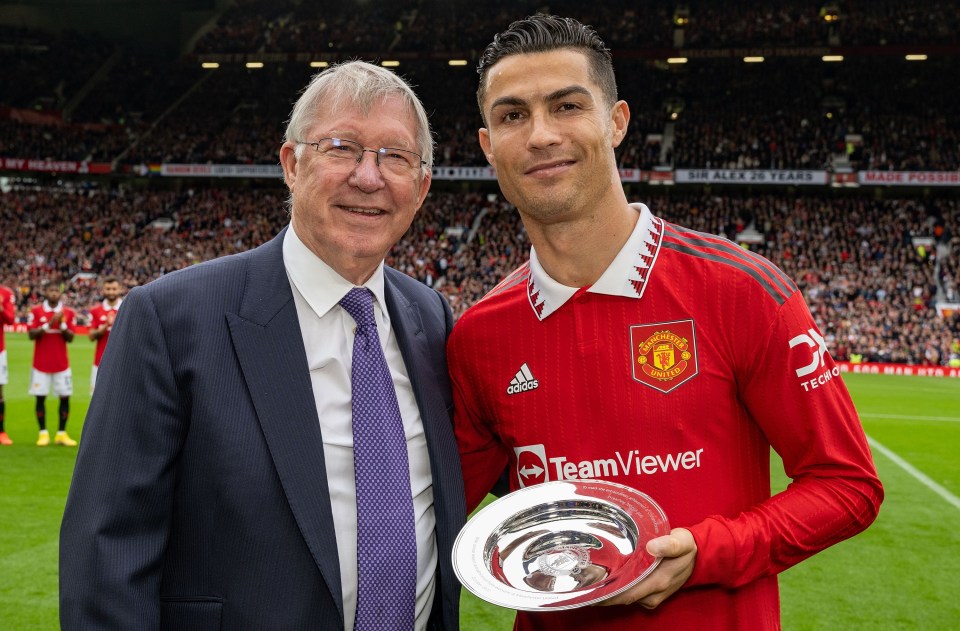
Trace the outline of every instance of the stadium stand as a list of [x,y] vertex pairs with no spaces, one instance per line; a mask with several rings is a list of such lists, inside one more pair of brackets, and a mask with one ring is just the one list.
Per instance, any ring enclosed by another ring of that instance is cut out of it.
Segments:
[[[914,237],[933,237],[937,226],[945,228],[934,241],[950,252],[939,273],[956,283],[960,241],[955,235],[960,216],[958,200],[923,201],[909,198],[877,200],[856,196],[715,195],[696,193],[643,196],[643,200],[662,217],[707,233],[725,235],[737,242],[749,226],[763,235],[759,243],[748,245],[773,260],[798,282],[825,334],[832,353],[840,360],[859,354],[867,361],[928,363],[927,351],[936,352],[937,364],[948,359],[960,335],[960,317],[940,318],[936,310],[938,248],[917,248]],[[19,190],[3,193],[0,230],[16,246],[12,255],[4,257],[0,278],[20,290],[20,315],[36,297],[40,282],[51,274],[71,279],[66,298],[81,310],[95,302],[96,275],[116,275],[128,286],[140,285],[173,270],[219,256],[248,249],[272,237],[286,222],[284,191],[277,186],[258,189],[193,188],[182,191],[63,189]],[[432,192],[417,220],[389,257],[390,264],[448,295],[457,316],[527,258],[529,246],[516,211],[496,194]]]
[[115,51],[115,46],[97,37],[71,32],[52,34],[28,28],[0,24],[0,63],[4,69],[4,84],[17,89],[4,89],[0,94],[0,107],[26,108],[36,110],[61,110],[67,103],[70,97],[80,89],[111,56]]
[[[960,311],[937,306],[960,303],[960,85],[956,82],[960,17],[947,2],[824,2],[719,0],[592,3],[558,0],[549,9],[595,25],[613,50],[621,91],[632,112],[630,133],[617,152],[620,168],[634,172],[630,193],[666,219],[736,241],[769,257],[798,281],[837,359],[932,364],[960,361]],[[66,299],[83,310],[95,301],[96,276],[111,273],[136,286],[178,268],[261,244],[286,223],[285,190],[276,176],[236,180],[156,178],[160,165],[252,165],[273,168],[291,102],[314,69],[308,62],[353,58],[396,59],[423,99],[435,130],[437,167],[486,167],[477,139],[475,58],[492,35],[512,20],[540,9],[542,2],[401,0],[388,3],[237,1],[188,41],[196,43],[177,58],[153,57],[93,35],[0,25],[0,58],[15,89],[0,93],[0,233],[6,248],[0,264],[0,282],[19,288],[21,317],[43,278],[54,274],[70,279]],[[391,264],[446,294],[458,316],[526,258],[529,246],[517,214],[489,181],[466,182],[439,178],[412,228],[390,255]],[[647,186],[637,172],[660,174],[669,182],[682,170],[823,172],[824,183],[811,189],[680,184],[672,189]],[[903,179],[913,171],[925,182],[955,182],[945,188],[848,188],[864,173]],[[932,52],[922,64],[904,60],[907,50]],[[750,51],[764,53],[764,63],[745,64],[741,58]],[[844,53],[842,64],[821,61],[827,52]],[[200,61],[219,61],[216,70],[201,69]],[[261,69],[243,65],[259,58],[267,60]],[[450,58],[466,59],[466,67],[447,65]],[[675,54],[687,57],[687,63],[666,63]]]

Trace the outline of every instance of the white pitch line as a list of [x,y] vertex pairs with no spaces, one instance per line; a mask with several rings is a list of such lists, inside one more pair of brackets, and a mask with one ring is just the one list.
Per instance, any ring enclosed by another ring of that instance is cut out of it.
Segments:
[[939,495],[956,508],[960,510],[960,499],[948,490],[935,482],[898,455],[871,437],[867,436],[868,442],[873,448],[882,453],[888,458],[916,479],[922,484]]
[[862,412],[858,412],[861,417],[888,419],[910,420],[927,421],[935,421],[960,422],[960,417],[923,416],[889,414]]

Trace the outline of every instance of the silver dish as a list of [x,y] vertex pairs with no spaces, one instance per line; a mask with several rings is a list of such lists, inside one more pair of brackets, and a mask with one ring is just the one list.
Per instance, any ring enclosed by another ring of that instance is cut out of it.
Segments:
[[460,532],[453,549],[453,565],[460,582],[476,596],[493,604],[517,610],[540,611],[578,608],[611,598],[638,583],[657,567],[660,560],[646,553],[645,546],[650,539],[670,533],[667,517],[654,500],[645,494],[627,486],[601,480],[552,481],[518,490],[495,501],[474,515]]

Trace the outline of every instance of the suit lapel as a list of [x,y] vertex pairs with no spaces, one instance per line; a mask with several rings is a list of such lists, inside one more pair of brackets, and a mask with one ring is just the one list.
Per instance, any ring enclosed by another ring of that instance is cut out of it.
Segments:
[[421,313],[419,304],[410,301],[393,277],[402,273],[385,268],[385,296],[390,317],[419,408],[429,453],[435,509],[439,580],[435,606],[449,626],[456,627],[458,616],[459,588],[451,565],[450,554],[459,529],[465,520],[464,492],[458,452],[454,437],[448,402],[443,393],[448,392],[449,386],[444,353],[430,348],[430,339],[441,344],[446,332],[446,323],[435,323],[431,329],[424,330],[424,313],[432,323],[429,312]]
[[[424,333],[422,320],[418,304],[410,302],[391,278],[389,273],[385,273],[385,295],[391,326],[394,330],[422,417],[433,416],[433,407],[436,403],[432,388],[425,388],[424,384],[437,384],[432,371],[433,361],[430,356],[427,337]],[[426,431],[427,418],[423,418]],[[428,440],[432,437],[428,433]]]
[[[453,437],[447,404],[441,394],[448,379],[443,358],[435,356],[429,347],[429,338],[424,330],[419,304],[410,301],[391,277],[391,273],[400,273],[386,268],[385,273],[385,296],[389,314],[418,405],[430,455],[435,500],[438,508],[445,506],[448,500],[462,496],[462,488],[448,482],[459,480],[459,461]],[[450,457],[455,458],[456,468],[451,471]]]
[[340,572],[325,464],[322,437],[295,305],[283,264],[282,249],[284,231],[273,240],[250,254],[247,267],[247,284],[238,313],[227,313],[227,319],[235,350],[270,452],[292,511],[302,534],[324,578],[343,620],[343,610]]

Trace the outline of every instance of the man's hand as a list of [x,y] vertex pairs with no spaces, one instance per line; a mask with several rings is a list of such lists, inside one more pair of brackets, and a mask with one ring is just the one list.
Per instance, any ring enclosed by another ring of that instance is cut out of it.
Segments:
[[50,327],[54,328],[58,328],[63,320],[63,316],[62,312],[56,312],[51,318],[49,323]]
[[673,528],[670,534],[650,540],[646,546],[647,552],[656,557],[661,557],[662,561],[652,573],[632,588],[603,602],[598,605],[620,605],[637,603],[648,609],[654,609],[683,586],[692,574],[697,554],[696,542],[689,530],[682,528]]

